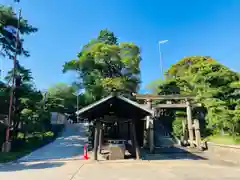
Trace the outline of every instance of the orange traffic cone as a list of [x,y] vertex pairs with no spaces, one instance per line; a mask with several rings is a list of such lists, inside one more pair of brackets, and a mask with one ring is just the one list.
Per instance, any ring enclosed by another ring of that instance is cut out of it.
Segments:
[[84,145],[84,157],[83,155],[84,159],[84,160],[88,160],[88,154],[87,149],[87,145]]

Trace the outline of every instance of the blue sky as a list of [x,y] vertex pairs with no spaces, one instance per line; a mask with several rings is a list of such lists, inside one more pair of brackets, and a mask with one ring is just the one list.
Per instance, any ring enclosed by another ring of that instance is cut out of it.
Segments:
[[[58,82],[66,82],[70,83],[75,79],[75,74],[62,74],[62,65],[67,61],[75,58],[76,54],[81,48],[85,44],[92,38],[96,37],[100,30],[106,28],[114,32],[120,41],[129,42],[133,42],[140,46],[143,60],[141,64],[142,80],[142,91],[149,82],[160,77],[160,68],[158,48],[158,41],[167,39],[170,41],[161,47],[163,53],[164,69],[167,69],[169,66],[185,56],[196,55],[206,55],[211,56],[232,69],[240,72],[240,0],[187,0],[183,1],[175,0],[117,0],[86,0],[21,0],[20,4],[15,6],[15,8],[21,7],[24,17],[28,19],[30,23],[39,28],[39,30],[36,34],[26,37],[25,47],[30,51],[32,57],[26,58],[20,58],[22,64],[31,69],[38,89],[45,89]],[[5,72],[12,66],[8,59],[3,59],[3,65]],[[1,3],[13,4],[11,0],[0,0]]]

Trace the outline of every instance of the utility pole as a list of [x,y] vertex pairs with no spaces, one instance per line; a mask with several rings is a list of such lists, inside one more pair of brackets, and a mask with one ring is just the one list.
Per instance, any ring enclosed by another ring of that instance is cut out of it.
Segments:
[[19,38],[19,32],[21,16],[21,9],[19,9],[18,18],[17,30],[16,35],[15,48],[15,52],[13,60],[13,68],[12,81],[12,85],[10,93],[9,107],[8,118],[5,123],[7,127],[6,126],[6,131],[5,142],[4,142],[2,150],[5,152],[9,152],[11,147],[9,140],[10,132],[11,123],[12,111],[13,101],[14,97],[15,85],[16,69],[17,57],[18,52]]
[[162,40],[164,41],[159,41],[158,43],[159,49],[160,63],[161,72],[162,80],[164,78],[164,74],[163,65],[163,59],[162,55],[161,48],[160,49],[161,44],[167,43],[169,41],[167,40]]

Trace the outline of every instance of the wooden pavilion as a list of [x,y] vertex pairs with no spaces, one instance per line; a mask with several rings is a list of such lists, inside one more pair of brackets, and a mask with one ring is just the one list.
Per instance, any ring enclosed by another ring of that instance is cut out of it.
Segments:
[[[146,116],[153,116],[153,111],[147,108],[140,104],[122,96],[116,94],[114,95],[110,95],[76,112],[76,114],[82,118],[87,119],[95,124],[94,141],[94,146],[93,150],[94,156],[94,160],[97,160],[98,148],[101,150],[101,146],[103,137],[103,123],[118,123],[118,134],[122,136],[120,138],[130,138],[131,140],[132,146],[135,151],[136,158],[139,159],[140,157],[139,141],[143,141],[144,125],[144,120]],[[120,124],[125,125],[120,127]]]
[[[76,112],[77,115],[89,121],[94,123],[95,127],[94,138],[94,159],[97,160],[98,148],[101,152],[102,139],[106,137],[103,131],[105,131],[103,127],[104,124],[109,124],[117,123],[117,129],[115,132],[116,138],[125,139],[131,140],[131,145],[137,159],[141,158],[140,157],[140,151],[139,146],[141,146],[149,148],[150,152],[154,152],[154,150],[156,143],[154,139],[156,132],[161,130],[154,126],[156,117],[162,117],[159,113],[161,109],[178,108],[185,108],[187,115],[186,120],[183,120],[182,124],[183,130],[184,135],[183,140],[189,142],[191,147],[197,147],[201,149],[201,136],[200,131],[199,120],[197,117],[193,122],[192,115],[192,109],[195,108],[201,107],[201,104],[194,104],[194,96],[184,95],[186,96],[178,95],[162,95],[136,94],[135,99],[139,101],[141,104],[119,95],[114,94],[106,97]],[[152,101],[154,100],[159,100],[163,102],[160,104],[153,104]]]

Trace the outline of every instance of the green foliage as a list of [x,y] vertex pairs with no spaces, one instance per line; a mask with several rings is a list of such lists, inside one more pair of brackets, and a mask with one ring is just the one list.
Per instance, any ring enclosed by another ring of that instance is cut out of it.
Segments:
[[175,119],[173,122],[173,135],[176,137],[182,137],[183,135],[182,130],[183,126],[182,128],[182,123],[181,119]]
[[8,110],[8,105],[9,95],[8,97],[9,92],[9,88],[2,82],[0,82],[0,108],[1,106],[0,110],[0,114],[7,114]]
[[[94,99],[93,99],[92,95],[87,92],[81,93],[77,93],[78,89],[78,87],[74,85],[70,85],[63,83],[58,83],[51,87],[50,87],[46,93],[45,108],[47,110],[51,112],[56,112],[65,113],[69,115],[72,120],[75,120],[76,118],[75,112],[77,111],[77,103],[78,101],[78,107],[79,109],[93,102]],[[77,96],[78,96],[78,100],[77,101]]]
[[74,71],[78,73],[80,78],[81,86],[87,93],[92,95],[94,100],[100,99],[100,98],[109,94],[113,89],[117,91],[121,92],[125,94],[130,94],[137,91],[140,81],[140,73],[139,64],[141,59],[140,54],[140,50],[135,44],[131,43],[118,43],[116,38],[113,33],[107,30],[101,30],[98,37],[99,38],[91,40],[88,44],[83,47],[82,51],[78,53],[78,59],[70,61],[64,64],[64,72],[70,71]]
[[76,100],[77,98],[75,94],[76,92],[76,88],[72,86],[70,86],[64,83],[59,83],[53,86],[48,89],[46,98],[46,102],[45,106],[49,111],[54,112],[68,113],[70,114],[75,112],[76,110]]
[[185,118],[186,120],[186,112],[178,110],[178,111],[175,112],[175,118],[172,124],[173,130],[173,135],[175,135],[177,137],[182,137],[183,135],[183,130],[182,123]]

